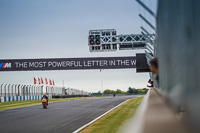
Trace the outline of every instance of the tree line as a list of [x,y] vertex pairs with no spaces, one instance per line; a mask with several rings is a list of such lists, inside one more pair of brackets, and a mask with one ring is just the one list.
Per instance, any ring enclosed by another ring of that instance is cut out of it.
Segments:
[[109,89],[104,90],[103,94],[145,94],[149,91],[148,90],[147,88],[139,89],[137,89],[129,87],[127,91],[123,91],[119,89],[115,90],[117,91]]

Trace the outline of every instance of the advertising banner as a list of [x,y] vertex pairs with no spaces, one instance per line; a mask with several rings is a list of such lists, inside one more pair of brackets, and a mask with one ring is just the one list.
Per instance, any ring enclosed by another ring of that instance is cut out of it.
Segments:
[[136,57],[95,57],[91,58],[58,58],[38,59],[14,59],[4,60],[0,60],[0,71],[35,71],[54,70],[75,70],[94,69],[113,69],[136,68]]

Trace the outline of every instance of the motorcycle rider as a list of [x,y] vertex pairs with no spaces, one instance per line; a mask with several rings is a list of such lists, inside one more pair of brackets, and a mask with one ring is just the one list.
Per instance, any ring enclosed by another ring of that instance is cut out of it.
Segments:
[[47,100],[47,106],[48,104],[48,98],[46,94],[43,94],[43,96],[41,100],[44,98]]

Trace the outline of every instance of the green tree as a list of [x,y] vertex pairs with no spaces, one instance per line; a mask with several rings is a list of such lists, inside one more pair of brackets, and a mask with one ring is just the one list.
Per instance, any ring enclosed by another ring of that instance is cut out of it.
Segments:
[[127,94],[127,92],[123,91],[122,90],[122,94]]
[[132,94],[134,93],[134,90],[130,87],[129,86],[127,93]]
[[106,94],[111,94],[111,90],[110,89],[106,89],[106,91],[105,89],[103,93]]
[[119,89],[117,89],[116,92],[116,94],[121,94],[123,92]]
[[148,89],[144,88],[142,89],[136,89],[138,90],[138,94],[146,94],[148,91]]
[[139,93],[137,89],[133,88],[133,92],[134,94],[138,94]]
[[112,89],[110,94],[112,94],[117,93],[113,90]]

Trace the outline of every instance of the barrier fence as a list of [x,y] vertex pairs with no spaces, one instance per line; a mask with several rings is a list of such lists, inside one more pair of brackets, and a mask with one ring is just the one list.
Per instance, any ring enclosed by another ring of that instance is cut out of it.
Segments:
[[71,88],[69,88],[53,86],[34,85],[30,85],[12,84],[1,84],[0,89],[0,102],[20,101],[29,100],[36,100],[41,99],[43,94],[46,93],[51,100],[52,96],[56,96],[73,95],[87,95],[91,94],[85,91]]
[[200,64],[199,59],[200,55],[199,48],[200,50],[199,39],[200,35],[199,32],[200,24],[199,26],[200,18],[200,13],[199,15],[200,7],[200,0],[160,0],[158,4],[158,9],[156,21],[157,23],[157,34],[156,43],[154,46],[155,52],[154,50],[155,55],[158,59],[159,73],[159,78],[158,83],[156,86],[158,92],[166,99],[177,114],[181,114],[181,118],[189,122],[190,126],[197,131],[200,132],[200,125],[199,127],[200,119],[200,114],[199,116],[200,108],[199,104],[200,98],[200,88],[199,90],[200,82],[200,70],[199,72]]

